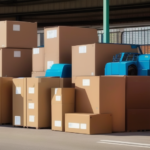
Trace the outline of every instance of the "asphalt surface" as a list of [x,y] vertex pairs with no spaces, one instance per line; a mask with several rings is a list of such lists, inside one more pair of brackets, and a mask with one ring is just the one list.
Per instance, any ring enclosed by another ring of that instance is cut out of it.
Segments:
[[35,129],[17,128],[9,126],[0,126],[0,150],[141,150],[150,149],[150,132],[139,132],[121,133],[117,133],[102,135],[86,135],[62,132],[52,131],[49,129],[38,129],[40,130]]

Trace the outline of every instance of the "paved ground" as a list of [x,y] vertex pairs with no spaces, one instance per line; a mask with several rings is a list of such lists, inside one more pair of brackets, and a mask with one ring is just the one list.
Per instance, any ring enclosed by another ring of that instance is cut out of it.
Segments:
[[102,135],[87,135],[68,133],[52,131],[47,129],[42,129],[38,130],[34,129],[14,128],[10,126],[0,126],[0,150],[141,150],[150,149],[150,132],[146,132],[126,133],[122,133]]

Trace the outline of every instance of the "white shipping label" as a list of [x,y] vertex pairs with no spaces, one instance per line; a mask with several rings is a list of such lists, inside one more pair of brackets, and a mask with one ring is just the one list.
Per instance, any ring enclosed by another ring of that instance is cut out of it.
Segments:
[[47,61],[47,69],[51,69],[51,68],[54,63],[54,61]]
[[78,123],[68,123],[68,127],[70,128],[79,129],[80,128],[80,124]]
[[82,129],[87,129],[87,125],[85,124],[81,124],[80,127]]
[[19,116],[15,116],[15,125],[21,125],[21,117]]
[[50,39],[58,37],[57,36],[57,30],[50,30],[48,31],[47,32],[47,39]]
[[55,126],[57,127],[61,127],[61,121],[55,121]]
[[14,51],[14,57],[21,57],[21,51]]
[[13,31],[20,31],[20,25],[13,25]]
[[56,96],[56,101],[61,101],[61,96]]
[[16,87],[16,94],[21,94],[21,87]]
[[39,54],[39,48],[34,48],[33,50],[33,54]]
[[29,116],[29,122],[34,122],[35,116]]
[[29,103],[29,109],[34,109],[34,103]]
[[90,86],[90,79],[83,79],[83,86]]
[[29,94],[34,94],[34,88],[29,87],[29,92],[28,90]]
[[79,53],[86,53],[86,46],[80,46],[79,49]]
[[55,90],[55,96],[57,93],[58,89],[56,87]]
[[91,75],[94,76],[94,72],[92,72]]

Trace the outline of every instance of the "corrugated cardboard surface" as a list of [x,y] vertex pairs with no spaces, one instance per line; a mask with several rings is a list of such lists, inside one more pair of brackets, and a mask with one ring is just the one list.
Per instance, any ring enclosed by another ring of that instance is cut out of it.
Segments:
[[[85,45],[73,46],[72,49],[72,83],[75,83],[74,77],[79,76],[95,76],[104,75],[104,71],[106,63],[111,62],[112,62],[113,56],[116,54],[123,52],[138,52],[138,50],[137,49],[133,49],[132,50],[131,45],[127,45],[111,44],[88,44],[90,45]],[[86,47],[84,52],[82,51],[82,47],[86,46],[84,47]]]
[[[71,47],[75,45],[86,44],[94,43],[98,43],[98,39],[97,30],[95,29],[82,28],[76,27],[59,26],[57,27],[49,28],[45,28],[44,31],[45,53],[45,70],[49,68],[47,68],[47,63],[48,61],[52,61],[55,63],[71,63]],[[50,33],[51,31],[51,38],[46,38],[48,37],[48,33]],[[56,34],[53,34],[53,33],[55,29]],[[52,36],[53,35],[55,36]]]
[[113,132],[124,132],[125,130],[125,90],[126,78],[122,76],[123,77],[117,76],[118,77],[108,76],[87,76],[83,77],[76,77],[76,83],[75,81],[76,89],[76,112],[81,113],[88,113],[103,114],[107,113],[112,114],[113,118]]
[[0,124],[11,123],[12,123],[12,78],[0,78]]
[[75,89],[73,88],[54,88],[52,89],[51,90],[51,99],[52,115],[52,130],[65,131],[65,113],[74,113],[75,111]]
[[[26,126],[27,124],[26,125],[27,117],[27,106],[26,91],[26,87],[27,89],[26,85],[27,79],[25,78],[19,78],[17,79],[13,79],[13,125],[16,126]],[[21,119],[16,118],[18,117]]]
[[44,77],[45,76],[45,72],[32,72],[32,77]]
[[37,23],[14,21],[1,21],[0,24],[0,47],[19,48],[30,48],[37,47]]
[[7,49],[2,48],[4,49],[0,49],[0,56],[1,60],[0,67],[0,76],[3,77],[31,77],[32,67],[32,50],[30,49],[11,49],[5,48]]
[[127,131],[131,131],[144,130],[150,130],[150,109],[128,109],[127,112]]
[[44,67],[45,59],[45,55],[44,48],[33,48],[32,51],[32,71],[35,72],[44,72]]
[[111,133],[112,131],[112,116],[109,114],[66,114],[65,117],[65,132],[70,132],[86,134],[102,134]]

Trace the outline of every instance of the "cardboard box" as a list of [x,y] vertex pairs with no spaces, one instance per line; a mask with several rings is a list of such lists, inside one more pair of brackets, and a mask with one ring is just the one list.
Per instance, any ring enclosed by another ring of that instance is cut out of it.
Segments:
[[12,121],[12,78],[7,78],[9,77],[5,78],[4,77],[2,78],[1,76],[0,81],[0,124],[6,124],[10,123],[11,125]]
[[90,113],[101,114],[105,114],[107,113],[112,114],[113,118],[113,132],[124,132],[125,130],[125,93],[126,77],[122,76],[86,76],[84,77],[76,77],[75,83],[76,93],[76,100],[75,98],[76,104],[76,112],[79,113]]
[[127,131],[131,131],[144,130],[150,130],[150,109],[128,109],[127,112]]
[[44,29],[44,36],[45,54],[45,70],[49,69],[52,65],[52,64],[61,63],[67,63],[71,64],[71,47],[75,45],[86,44],[94,43],[98,43],[98,39],[97,30],[95,29],[84,28],[76,27],[58,26],[57,27],[47,28]]
[[109,114],[66,114],[65,117],[65,132],[81,133],[84,134],[101,134],[112,133],[112,116]]
[[25,78],[15,78],[17,79],[13,79],[13,125],[16,126],[21,126],[26,127],[27,125],[27,108],[26,104],[27,106],[26,95],[26,89],[27,79]]
[[45,76],[45,72],[32,72],[32,77],[44,77]]
[[127,45],[111,44],[88,44],[90,45],[85,45],[73,46],[72,49],[72,83],[75,83],[74,77],[79,76],[95,76],[104,75],[104,72],[106,63],[111,62],[112,62],[113,56],[116,54],[123,52],[138,52],[138,50],[136,49],[132,49],[131,45]]
[[32,67],[32,49],[13,49],[3,48],[1,49],[0,50],[0,77],[31,77]]
[[75,89],[73,88],[54,88],[52,89],[51,90],[51,98],[52,120],[52,130],[65,131],[65,113],[73,113],[75,112],[74,108],[75,110]]
[[29,127],[44,128],[51,127],[51,88],[58,88],[67,85],[69,79],[71,82],[71,79],[50,78],[46,77],[47,78],[27,78],[27,126]]
[[150,87],[150,78],[149,76],[145,77],[147,76],[137,76],[131,77],[133,76],[128,76],[126,80],[126,108],[129,109],[150,109],[150,93],[149,91]]
[[0,21],[0,47],[3,48],[30,48],[37,47],[37,23],[26,22],[16,21]]
[[44,72],[44,66],[45,60],[44,62],[45,58],[45,54],[44,56],[45,52],[44,54],[44,48],[33,48],[32,53],[32,71],[35,72]]

